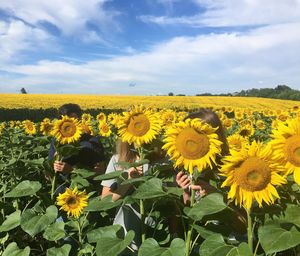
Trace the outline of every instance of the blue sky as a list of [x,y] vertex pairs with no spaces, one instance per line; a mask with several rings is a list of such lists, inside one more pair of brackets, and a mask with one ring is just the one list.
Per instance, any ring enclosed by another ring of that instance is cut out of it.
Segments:
[[300,0],[275,1],[271,0],[111,0],[51,0],[12,0],[0,2],[0,93],[18,93],[23,86],[30,93],[120,94],[147,95],[165,94],[169,93],[193,95],[206,92],[215,93],[233,92],[251,88],[274,87],[279,84],[285,84],[300,90]]

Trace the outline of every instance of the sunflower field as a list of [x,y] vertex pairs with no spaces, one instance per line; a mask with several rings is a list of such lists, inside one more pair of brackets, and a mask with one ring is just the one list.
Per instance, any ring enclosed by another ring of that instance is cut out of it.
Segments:
[[[65,116],[61,119],[44,118],[40,123],[29,120],[12,120],[0,122],[0,172],[1,176],[0,255],[7,256],[50,255],[87,255],[106,256],[129,255],[150,256],[167,255],[178,256],[199,255],[203,256],[300,255],[300,109],[294,103],[275,107],[243,108],[237,104],[214,106],[214,110],[222,124],[214,126],[199,118],[195,118],[187,111],[176,111],[170,106],[153,108],[149,104],[133,106],[122,112],[100,112],[95,115],[84,113],[80,120]],[[115,144],[118,139],[134,145],[139,158],[135,163],[119,162],[125,169],[136,168],[146,163],[150,166],[147,174],[127,179],[122,170],[104,174],[83,166],[75,166],[62,184],[57,183],[61,174],[53,170],[53,162],[66,156],[76,154],[80,148],[79,141],[84,134],[96,135],[104,147],[106,166],[116,149]],[[116,210],[129,204],[137,204],[140,216],[141,244],[138,248],[131,247],[136,234],[134,229],[124,232],[122,226],[113,224]],[[133,192],[120,199],[113,200],[112,196],[101,197],[101,181],[117,179],[119,184],[129,186]],[[180,188],[175,180],[179,172],[188,177],[190,184],[188,189]],[[57,152],[54,159],[48,159],[49,149],[54,140]],[[222,138],[218,132],[223,125],[226,137]],[[204,182],[209,187],[203,190],[199,181]],[[188,193],[190,200],[184,201],[184,193]],[[192,189],[198,185],[201,189]]]

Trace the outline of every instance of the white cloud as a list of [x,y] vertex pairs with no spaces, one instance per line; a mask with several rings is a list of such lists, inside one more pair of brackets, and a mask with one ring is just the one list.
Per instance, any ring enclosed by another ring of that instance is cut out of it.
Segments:
[[86,1],[70,0],[66,0],[62,1],[58,0],[45,1],[37,0],[15,0],[13,1],[1,1],[0,8],[8,12],[12,15],[27,22],[28,23],[38,27],[41,25],[41,22],[48,22],[55,26],[66,36],[80,36],[80,38],[88,38],[92,36],[95,39],[94,35],[89,34],[89,30],[88,26],[90,22],[103,33],[107,32],[107,26],[109,26],[110,32],[112,28],[119,29],[113,18],[118,12],[108,11],[104,10],[104,3],[109,0],[90,0]]
[[4,64],[8,61],[12,61],[14,62],[20,60],[20,54],[25,50],[35,50],[38,46],[41,50],[47,46],[52,40],[48,34],[42,30],[38,28],[31,27],[20,21],[13,20],[8,22],[0,21],[0,58],[1,62],[0,64]]
[[[300,66],[300,37],[299,22],[267,26],[241,33],[231,33],[202,35],[194,37],[180,37],[155,45],[150,51],[121,56],[103,60],[90,61],[85,63],[73,64],[66,62],[41,61],[31,65],[12,65],[4,67],[6,72],[16,72],[23,76],[18,78],[11,78],[9,83],[12,91],[21,84],[33,92],[49,92],[90,93],[117,94],[121,93],[134,94],[156,94],[160,92],[166,93],[170,92],[192,94],[204,92],[224,92],[233,91],[255,87],[261,87],[260,81],[264,81],[264,86],[275,86],[279,84],[286,84],[292,87],[300,89],[300,78],[299,74]],[[133,82],[137,83],[135,87],[127,86]],[[0,87],[5,84],[0,80]]]
[[154,23],[161,25],[187,25],[196,27],[209,26],[214,27],[235,26],[258,25],[263,25],[285,23],[300,21],[300,1],[298,0],[272,1],[274,0],[230,0],[232,1],[224,0],[192,0],[200,7],[205,9],[205,11],[199,11],[199,14],[191,16],[172,17],[170,16],[154,16],[148,15],[140,16],[140,18],[143,22]]

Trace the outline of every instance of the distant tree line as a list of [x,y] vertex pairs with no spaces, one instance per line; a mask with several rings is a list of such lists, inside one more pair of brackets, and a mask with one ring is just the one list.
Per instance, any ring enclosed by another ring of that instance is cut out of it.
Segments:
[[[286,85],[278,85],[277,87],[273,88],[264,88],[258,89],[254,88],[233,93],[226,93],[218,94],[206,93],[196,94],[196,96],[218,96],[247,97],[255,97],[270,98],[279,99],[296,100],[300,100],[300,91],[298,90],[293,89]],[[175,95],[172,91],[167,95],[171,96],[175,96]],[[183,94],[178,94],[176,96],[186,96]]]

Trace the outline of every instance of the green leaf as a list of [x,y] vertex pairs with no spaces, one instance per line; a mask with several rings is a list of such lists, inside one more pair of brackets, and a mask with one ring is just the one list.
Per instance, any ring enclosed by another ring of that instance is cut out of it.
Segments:
[[3,256],[29,256],[30,254],[30,247],[28,246],[23,249],[19,249],[19,248],[15,242],[12,242],[7,246],[2,255]]
[[281,227],[279,223],[274,221],[268,223],[263,226],[259,227],[258,232],[258,236],[262,246],[267,255],[268,254],[269,254],[278,252],[286,250],[290,248],[292,248],[300,244],[300,233],[296,228],[294,225],[290,230],[284,229],[286,228]]
[[150,178],[146,176],[142,176],[142,177],[127,179],[125,181],[121,182],[121,185],[135,184],[139,183],[144,182]]
[[56,241],[65,237],[66,235],[65,236],[64,226],[65,226],[64,222],[56,222],[47,227],[43,235],[43,237],[49,241]]
[[289,204],[287,207],[287,209],[285,211],[285,215],[283,219],[284,221],[292,223],[300,227],[300,206],[298,205],[293,205]]
[[183,240],[178,238],[172,240],[171,244],[169,248],[164,247],[160,247],[156,240],[152,238],[149,238],[145,240],[145,241],[141,246],[138,253],[138,256],[180,256],[184,255],[185,251],[185,244]]
[[63,245],[63,246],[59,248],[53,247],[47,250],[47,256],[68,256],[70,252],[71,248],[71,245],[67,244]]
[[117,162],[117,165],[123,167],[123,169],[128,169],[132,167],[138,167],[149,163],[149,160],[147,159],[142,159],[142,160],[132,163],[121,161]]
[[167,193],[163,191],[162,186],[163,188],[161,179],[155,178],[153,178],[140,185],[132,196],[133,198],[138,199],[149,199],[153,198],[160,197],[167,195]]
[[0,227],[0,232],[3,232],[11,230],[19,226],[20,224],[20,218],[21,212],[22,211],[18,210],[13,213],[7,216],[6,220],[4,221]]
[[119,225],[110,225],[112,226],[107,226],[98,228],[91,231],[87,233],[87,238],[89,243],[94,243],[99,242],[97,241],[103,237],[114,237],[117,232],[121,229],[121,226]]
[[94,180],[100,180],[98,181],[113,179],[120,177],[123,174],[121,173],[125,173],[122,171],[115,171],[107,174],[99,175],[94,178]]
[[250,249],[247,243],[244,242],[242,243],[237,247],[233,248],[227,255],[228,256],[250,256],[254,255],[252,254]]
[[78,154],[80,147],[69,144],[65,144],[67,145],[59,145],[56,149],[58,153],[58,154],[61,158],[62,156],[64,157]]
[[93,246],[89,244],[83,244],[81,247],[83,248],[78,252],[78,256],[94,255],[94,246]]
[[120,238],[119,238],[116,233],[112,238],[111,234],[107,237],[105,232],[102,237],[98,240],[96,248],[96,255],[99,256],[106,256],[117,255],[127,248],[126,247],[132,242],[132,241],[134,237],[134,231],[130,230],[126,235],[124,239]]
[[26,232],[33,237],[35,235],[46,229],[49,225],[55,221],[58,212],[56,207],[52,205],[53,206],[49,206],[46,210],[46,213],[42,215],[38,215],[31,209],[26,210],[22,213],[21,218],[21,228]]
[[122,200],[113,201],[112,198],[112,194],[101,199],[100,198],[100,197],[90,200],[88,205],[85,209],[85,211],[92,211],[90,212],[97,211],[105,211],[116,207],[122,204]]
[[201,220],[204,216],[213,214],[221,211],[227,208],[227,205],[224,203],[222,194],[217,193],[213,193],[208,195],[203,198],[191,208],[187,208],[189,207],[184,208],[184,212],[191,218],[194,220]]
[[8,197],[21,197],[26,196],[33,195],[38,191],[41,189],[41,183],[37,181],[33,181],[25,180],[21,182],[13,189],[13,190],[3,196]]

